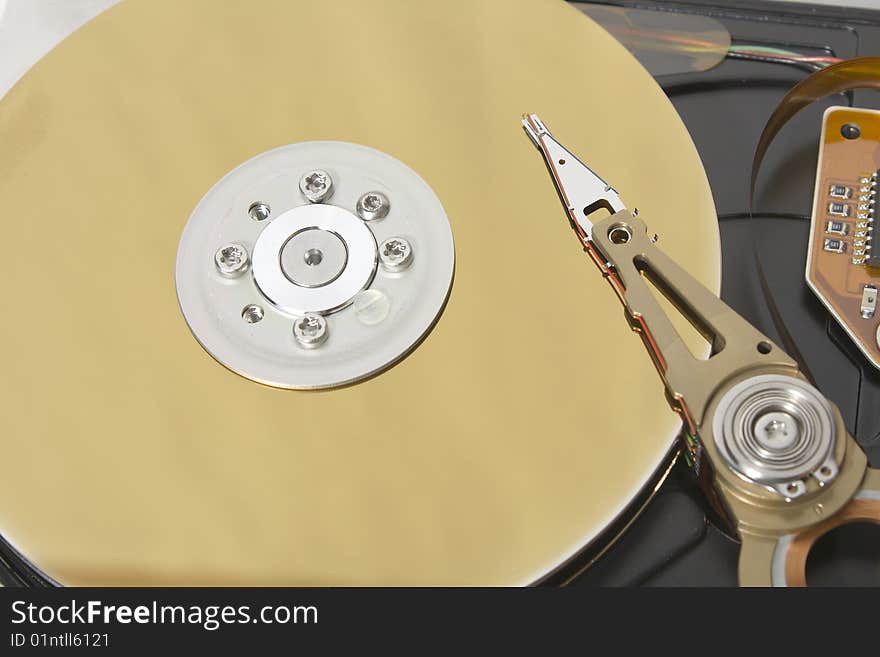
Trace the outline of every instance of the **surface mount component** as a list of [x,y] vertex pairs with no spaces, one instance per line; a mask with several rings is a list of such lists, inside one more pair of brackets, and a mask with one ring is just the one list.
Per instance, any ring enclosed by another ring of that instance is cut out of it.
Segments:
[[[657,246],[640,212],[627,209],[613,188],[555,139],[534,114],[522,119],[526,133],[541,152],[578,239],[623,302],[630,326],[639,333],[666,387],[667,399],[682,418],[687,439],[683,443],[712,503],[741,539],[739,578],[743,585],[804,585],[807,553],[817,538],[838,525],[855,519],[880,521],[880,471],[868,468],[866,456],[846,430],[839,410],[805,379],[792,359],[697,281]],[[703,335],[713,349],[706,360],[693,356],[650,285]],[[609,216],[593,219],[601,207]]]
[[848,235],[849,231],[849,224],[839,221],[829,221],[826,225],[826,232],[830,234],[843,235]]
[[840,202],[832,202],[828,204],[827,214],[831,216],[847,217],[851,216],[852,209],[851,205]]
[[829,191],[829,196],[832,198],[837,198],[848,199],[852,197],[852,188],[844,185],[832,184]]
[[[0,480],[0,535],[42,574],[65,585],[388,585],[526,585],[607,546],[651,495],[674,459],[679,424],[657,395],[649,364],[616,329],[612,303],[581,304],[584,295],[599,297],[602,281],[581,281],[583,259],[563,247],[564,225],[542,223],[553,191],[533,175],[533,155],[512,123],[523,106],[547,106],[623,187],[639,190],[644,209],[669,239],[671,252],[711,289],[719,290],[720,248],[712,198],[696,149],[663,92],[625,49],[579,10],[554,0],[449,0],[432,6],[408,0],[338,0],[318,7],[307,0],[124,0],[47,54],[0,102],[0,204],[28,210],[28,221],[5,214],[4,236],[13,246],[2,286],[21,314],[0,325],[0,389],[5,405],[0,445],[7,468]],[[623,92],[623,102],[594,102],[600,88]],[[585,422],[584,405],[600,397],[605,411]],[[307,80],[291,84],[293,69]]]
[[861,314],[863,319],[869,320],[873,318],[876,312],[877,306],[877,302],[878,288],[872,284],[865,284],[862,292],[861,309]]
[[821,135],[806,273],[807,283],[836,320],[875,367],[880,368],[880,348],[876,336],[880,328],[880,317],[875,313],[876,290],[880,283],[880,246],[877,241],[877,187],[880,164],[880,111],[843,107],[831,107],[824,113]]
[[846,253],[847,249],[847,242],[839,239],[825,238],[823,247],[825,251],[832,253],[840,253],[838,254]]

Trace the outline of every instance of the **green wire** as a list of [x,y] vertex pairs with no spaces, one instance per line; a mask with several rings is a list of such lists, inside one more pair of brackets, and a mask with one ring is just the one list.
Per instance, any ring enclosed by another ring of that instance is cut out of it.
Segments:
[[[765,55],[783,55],[789,57],[805,57],[803,53],[796,52],[782,48],[772,48],[768,46],[762,46],[743,44],[739,44],[730,46],[730,52],[750,52],[759,53]],[[829,65],[827,62],[812,62],[823,69]]]
[[[735,52],[746,51],[774,55],[781,55],[799,57],[805,57],[806,55],[785,49],[762,46],[741,45],[732,45],[728,50]],[[822,62],[818,62],[817,63],[822,64]]]
[[731,51],[747,51],[764,53],[799,57],[803,55],[793,51],[777,48],[753,45],[732,45],[730,48]]

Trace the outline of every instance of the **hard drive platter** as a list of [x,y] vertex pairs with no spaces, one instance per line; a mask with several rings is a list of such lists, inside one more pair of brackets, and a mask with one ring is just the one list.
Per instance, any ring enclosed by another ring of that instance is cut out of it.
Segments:
[[573,8],[552,0],[438,2],[427,14],[417,2],[375,1],[217,3],[126,0],[83,26],[32,68],[0,102],[0,191],[5,219],[7,320],[2,323],[5,476],[0,481],[0,531],[10,553],[47,582],[96,585],[231,584],[267,585],[522,584],[537,582],[585,550],[600,551],[643,503],[667,469],[679,427],[636,340],[620,327],[620,309],[571,240],[541,166],[516,125],[521,112],[539,108],[571,146],[639,205],[670,256],[716,293],[719,286],[719,244],[711,193],[691,139],[662,91],[621,45]]

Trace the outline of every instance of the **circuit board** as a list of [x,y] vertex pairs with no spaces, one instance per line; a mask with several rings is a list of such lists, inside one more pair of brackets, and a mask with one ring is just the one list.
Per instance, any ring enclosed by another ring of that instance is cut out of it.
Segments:
[[874,238],[876,222],[875,204],[880,163],[880,111],[845,107],[830,107],[824,115],[812,217],[810,247],[806,272],[807,283],[874,366],[880,369],[880,313],[878,309],[878,290],[880,286],[880,246]]

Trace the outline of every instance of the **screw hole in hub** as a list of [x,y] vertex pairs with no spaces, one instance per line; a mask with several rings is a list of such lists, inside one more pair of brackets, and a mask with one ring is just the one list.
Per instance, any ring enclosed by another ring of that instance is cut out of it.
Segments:
[[251,304],[244,307],[241,314],[243,320],[250,324],[258,323],[264,318],[264,309],[260,306],[255,304]]
[[271,215],[271,210],[268,204],[261,202],[255,202],[248,208],[248,214],[253,221],[261,222],[267,219]]

